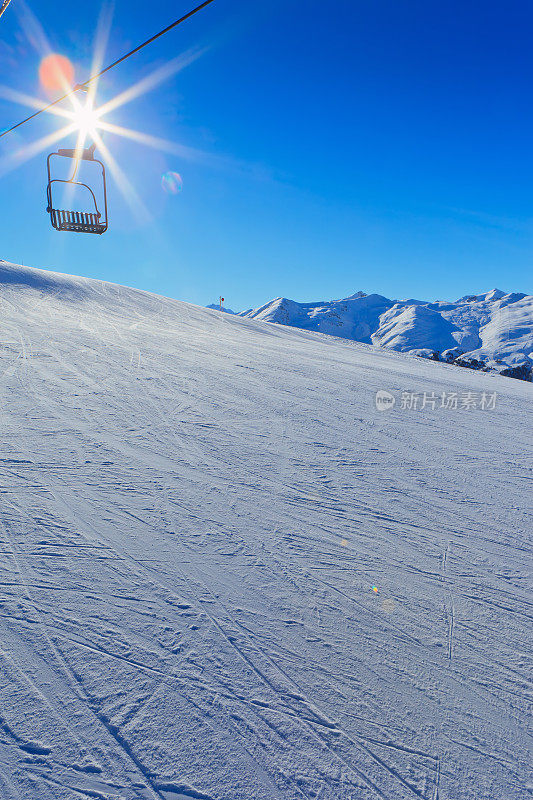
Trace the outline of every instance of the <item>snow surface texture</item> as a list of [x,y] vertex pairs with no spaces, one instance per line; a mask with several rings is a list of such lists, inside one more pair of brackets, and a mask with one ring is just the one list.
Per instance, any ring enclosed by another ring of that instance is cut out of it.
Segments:
[[485,294],[465,297],[454,303],[442,302],[430,303],[416,300],[394,301],[376,294],[366,295],[361,292],[342,300],[304,304],[280,297],[258,309],[242,313],[247,318],[279,323],[329,334],[417,355],[529,380],[533,380],[533,297],[522,294],[506,294],[498,289]]
[[[118,286],[0,263],[1,576],[0,581],[0,798],[6,800],[520,800],[531,795],[527,737],[528,643],[533,611],[527,577],[529,523],[524,509],[531,478],[530,384],[295,329],[230,316]],[[375,392],[498,393],[495,409],[405,409],[375,410]]]

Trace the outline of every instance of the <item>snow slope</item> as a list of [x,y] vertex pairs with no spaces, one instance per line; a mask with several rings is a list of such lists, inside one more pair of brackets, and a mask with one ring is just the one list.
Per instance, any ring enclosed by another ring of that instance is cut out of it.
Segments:
[[[0,264],[0,537],[0,798],[7,800],[523,800],[532,794],[527,731],[532,602],[528,580],[529,532],[526,493],[531,483],[531,385],[319,334],[225,315],[123,287]],[[399,400],[402,392],[497,394],[495,408],[408,410]],[[393,409],[377,412],[374,395],[381,389],[398,398]]]
[[453,303],[441,302],[429,303],[417,300],[393,301],[379,295],[366,295],[361,292],[342,300],[303,304],[280,297],[257,309],[243,313],[245,317],[303,328],[405,352],[434,357],[435,353],[445,361],[460,359],[457,364],[486,367],[494,371],[511,373],[511,369],[523,364],[530,381],[533,364],[533,297],[522,294],[508,294],[496,289],[485,294],[465,297]]

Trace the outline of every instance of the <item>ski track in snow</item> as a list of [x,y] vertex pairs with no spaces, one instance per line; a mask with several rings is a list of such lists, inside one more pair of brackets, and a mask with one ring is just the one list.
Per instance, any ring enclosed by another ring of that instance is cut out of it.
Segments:
[[[531,384],[426,361],[301,330],[233,317],[121,287],[0,264],[0,800],[414,800],[523,800],[533,794],[529,764],[530,632],[533,609],[529,579],[531,521],[526,503],[531,480]],[[377,391],[498,391],[494,411],[375,411],[374,396]]]

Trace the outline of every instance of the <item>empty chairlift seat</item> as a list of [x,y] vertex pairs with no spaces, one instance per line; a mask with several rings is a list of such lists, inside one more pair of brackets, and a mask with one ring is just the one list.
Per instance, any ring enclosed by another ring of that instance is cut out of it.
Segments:
[[[94,145],[90,148],[79,151],[71,149],[61,149],[56,153],[49,154],[47,162],[48,172],[47,199],[48,203],[47,208],[52,226],[58,231],[98,234],[102,234],[108,229],[107,204],[105,169],[102,162],[94,158]],[[55,208],[53,202],[53,191],[54,185],[60,183],[80,188],[91,201],[95,211],[78,211]],[[99,165],[101,170],[101,193],[103,200],[103,216],[99,209],[95,194],[89,185],[75,179],[79,166],[80,160],[90,161]],[[72,159],[74,163],[74,169],[71,178],[67,179],[53,178],[51,172],[51,159],[55,156]]]

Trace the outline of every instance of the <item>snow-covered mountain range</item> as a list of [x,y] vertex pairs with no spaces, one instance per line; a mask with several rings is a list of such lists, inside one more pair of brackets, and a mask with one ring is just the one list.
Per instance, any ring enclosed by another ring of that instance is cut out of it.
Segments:
[[257,309],[242,312],[247,318],[277,323],[319,332],[429,358],[528,380],[532,380],[533,356],[533,296],[494,289],[486,294],[466,296],[454,302],[429,302],[411,299],[401,301],[389,299],[380,295],[359,292],[345,299],[321,302],[300,303],[284,298],[277,298]]

